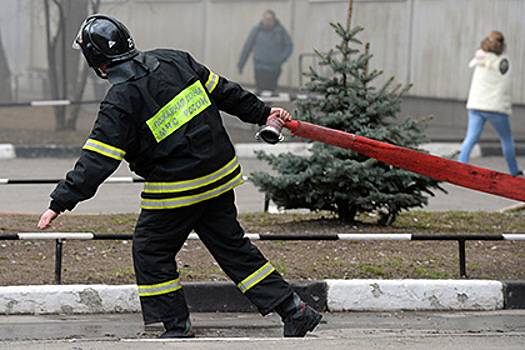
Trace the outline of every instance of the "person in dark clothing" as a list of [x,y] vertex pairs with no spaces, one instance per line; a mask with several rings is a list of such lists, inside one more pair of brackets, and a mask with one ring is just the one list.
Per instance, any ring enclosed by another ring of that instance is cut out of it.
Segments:
[[253,50],[253,56],[256,86],[258,92],[265,91],[275,91],[277,87],[282,65],[290,56],[292,52],[293,46],[291,39],[286,30],[277,19],[273,10],[267,10],[263,15],[262,21],[252,29],[243,47],[240,57],[238,65],[239,72],[242,73],[243,69],[250,54]]
[[303,303],[273,266],[247,238],[238,222],[233,189],[244,181],[234,148],[222,123],[219,111],[223,110],[249,123],[263,125],[268,122],[285,122],[291,120],[290,114],[281,108],[269,108],[253,94],[213,72],[183,51],[165,49],[142,52],[137,50],[127,28],[115,18],[103,15],[92,15],[83,23],[74,44],[83,54],[88,63],[101,78],[108,79],[112,85],[101,104],[95,125],[74,168],[52,193],[50,207],[41,216],[38,227],[45,230],[61,212],[73,209],[79,202],[94,196],[98,187],[116,170],[123,158],[128,162],[131,169],[146,180],[141,197],[141,212],[136,225],[133,241],[133,259],[139,295],[145,324],[162,322],[166,330],[161,338],[193,337],[189,313],[176,264],[175,257],[190,233],[194,230],[225,272],[263,315],[276,311],[284,321],[284,336],[302,337],[319,324],[322,315]]

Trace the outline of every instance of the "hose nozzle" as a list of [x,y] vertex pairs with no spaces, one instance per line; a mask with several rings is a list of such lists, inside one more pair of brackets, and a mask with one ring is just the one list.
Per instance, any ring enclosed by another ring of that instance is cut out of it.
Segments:
[[256,140],[262,140],[267,143],[272,144],[276,144],[280,142],[284,141],[284,137],[282,134],[282,129],[284,125],[283,121],[278,118],[272,118],[267,121],[265,126],[259,130],[259,131],[256,135]]

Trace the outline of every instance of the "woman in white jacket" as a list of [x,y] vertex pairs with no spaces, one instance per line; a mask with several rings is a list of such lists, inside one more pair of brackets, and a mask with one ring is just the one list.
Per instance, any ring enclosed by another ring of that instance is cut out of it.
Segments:
[[503,153],[507,162],[511,175],[516,176],[522,174],[516,163],[514,142],[512,137],[509,117],[512,112],[510,70],[510,63],[508,58],[504,53],[506,47],[503,34],[493,30],[481,43],[481,48],[476,53],[469,66],[474,69],[467,105],[469,119],[467,131],[460,151],[459,162],[468,163],[472,149],[479,140],[485,123],[489,121],[497,132],[501,142]]

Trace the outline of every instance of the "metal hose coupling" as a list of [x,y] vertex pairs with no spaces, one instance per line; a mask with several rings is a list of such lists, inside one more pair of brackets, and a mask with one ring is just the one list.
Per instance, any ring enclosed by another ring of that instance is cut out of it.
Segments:
[[284,141],[284,137],[282,134],[282,130],[284,126],[284,122],[278,117],[268,118],[266,125],[259,130],[256,135],[256,140],[261,140],[267,143],[272,144],[276,144],[280,142]]

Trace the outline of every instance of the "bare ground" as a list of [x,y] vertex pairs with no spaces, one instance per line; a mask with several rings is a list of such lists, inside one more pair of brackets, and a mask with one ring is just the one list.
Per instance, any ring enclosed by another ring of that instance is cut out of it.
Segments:
[[[426,242],[402,241],[348,242],[344,241],[322,242],[292,242],[275,241],[255,243],[287,279],[362,278],[458,278],[457,242]],[[327,214],[288,214],[282,215],[260,214],[241,215],[240,219],[247,232],[259,233],[320,234],[359,232],[393,232],[471,234],[477,233],[496,234],[507,232],[522,232],[525,222],[525,215],[518,213],[507,214],[454,212],[436,213],[415,211],[401,215],[393,226],[385,227],[373,225],[374,217],[362,216],[361,223],[352,225],[343,224]],[[67,241],[64,246],[63,283],[92,283],[123,284],[135,282],[131,257],[131,241]],[[54,241],[0,241],[0,285],[43,284],[53,283],[54,259]],[[470,278],[505,279],[525,279],[525,242],[467,241],[467,268]],[[53,231],[88,231],[104,233],[131,233],[137,215],[123,214],[119,215],[64,215],[56,222]],[[196,241],[188,241],[178,255],[177,260],[183,279],[187,281],[210,280],[228,280],[202,244]],[[8,215],[0,215],[0,233],[35,231],[36,215]]]

